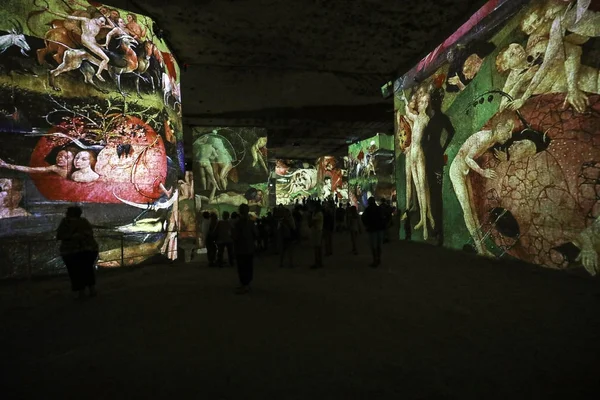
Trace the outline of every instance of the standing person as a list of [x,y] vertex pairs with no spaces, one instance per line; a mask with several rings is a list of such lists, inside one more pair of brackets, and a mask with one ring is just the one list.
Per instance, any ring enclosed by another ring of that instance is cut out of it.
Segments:
[[214,267],[215,265],[217,249],[216,241],[217,239],[217,232],[218,218],[214,212],[210,213],[208,226],[206,238],[206,242],[207,254],[209,262],[209,267]]
[[325,202],[325,207],[323,211],[323,240],[325,249],[325,256],[332,256],[332,240],[333,234],[335,227],[335,216],[334,218],[335,207],[332,202]]
[[303,217],[301,209],[302,205],[301,207],[298,203],[294,208],[294,212],[293,210],[292,215],[293,216],[295,229],[294,228],[293,237],[294,241],[299,241],[301,238],[301,227],[303,223]]
[[354,255],[358,255],[357,242],[357,236],[362,232],[360,218],[358,214],[356,206],[352,206],[347,209],[346,215],[346,225],[350,233],[351,240],[352,246],[352,251]]
[[362,215],[362,221],[364,226],[369,235],[370,244],[373,257],[373,262],[370,266],[374,268],[379,266],[381,262],[381,250],[383,238],[384,222],[384,218],[380,207],[376,203],[375,198],[371,196],[368,198],[367,207]]
[[300,239],[303,240],[310,239],[310,220],[311,216],[309,212],[309,211],[305,205],[304,205],[302,206],[301,206],[300,210],[302,217],[299,228]]
[[341,201],[340,201],[337,208],[335,209],[336,225],[336,231],[338,232],[342,231],[348,227],[345,226],[345,222],[346,210],[343,206]]
[[412,230],[410,216],[408,209],[407,209],[403,215],[404,224],[405,240],[409,241],[411,240]]
[[320,202],[316,201],[312,201],[312,213],[310,222],[312,246],[314,247],[315,263],[311,268],[315,269],[322,267],[322,248],[323,230],[324,218]]
[[255,224],[249,217],[249,207],[246,203],[239,206],[239,218],[232,233],[237,264],[238,274],[241,286],[235,291],[239,294],[249,293],[250,289],[250,284],[253,278],[253,261],[255,245],[255,239],[257,235]]
[[392,214],[393,210],[384,197],[381,200],[380,208],[383,216],[384,222],[383,239],[383,243],[388,243],[390,240],[389,230],[390,230],[392,223]]
[[85,294],[85,288],[88,287],[90,296],[96,296],[94,265],[98,255],[98,245],[94,238],[93,230],[91,225],[87,219],[81,217],[83,211],[78,207],[69,207],[57,230],[57,239],[61,240],[60,249],[61,256],[67,268],[70,279],[73,292],[77,292],[77,298],[81,299]]
[[279,221],[278,230],[278,235],[280,239],[281,248],[280,249],[280,268],[284,267],[284,258],[286,254],[288,255],[289,265],[292,269],[293,265],[293,248],[295,239],[294,234],[296,230],[295,222],[289,209],[285,208],[287,209],[283,209],[282,216]]
[[217,266],[221,268],[223,264],[224,251],[227,250],[228,262],[230,266],[234,266],[235,264],[233,252],[232,226],[229,218],[230,214],[225,210],[222,215],[222,220],[218,221],[216,231],[217,255]]

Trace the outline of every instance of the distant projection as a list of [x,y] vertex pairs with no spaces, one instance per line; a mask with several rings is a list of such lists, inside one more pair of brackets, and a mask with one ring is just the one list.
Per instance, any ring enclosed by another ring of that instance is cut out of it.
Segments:
[[300,203],[309,199],[333,200],[335,202],[346,202],[348,198],[347,171],[344,167],[344,163],[342,158],[331,156],[322,156],[315,161],[283,159],[277,159],[275,167],[276,183],[276,194],[277,204],[289,205]]
[[0,207],[0,253],[11,266],[4,275],[21,275],[27,267],[37,273],[52,273],[63,267],[55,247],[54,232],[67,206],[73,203],[81,205],[85,216],[97,229],[96,235],[101,247],[99,265],[107,267],[136,264],[154,257],[175,259],[177,255],[177,228],[178,177],[183,176],[180,148],[182,138],[181,103],[178,66],[165,44],[153,34],[153,22],[147,17],[91,2],[35,1],[27,2],[8,0],[0,11],[0,132],[3,142],[0,152],[0,182],[3,201]]
[[456,34],[395,83],[396,132],[395,136],[398,185],[398,204],[412,228],[415,237],[491,257],[511,257],[554,268],[584,267],[592,276],[599,272],[598,255],[600,248],[600,199],[597,188],[600,182],[600,95],[599,89],[600,1],[545,0],[526,2],[514,2],[495,0],[488,3]]
[[379,134],[376,136],[356,143],[349,146],[348,156],[344,158],[344,163],[347,170],[348,177],[349,201],[361,211],[366,208],[368,198],[372,196],[379,201],[383,198],[395,202],[394,172],[394,145],[393,138],[390,136]]
[[278,159],[275,166],[276,178],[276,198],[277,204],[289,205],[296,203],[301,203],[303,199],[314,198],[320,197],[319,187],[318,172],[313,160],[313,162],[298,160],[282,159]]
[[340,202],[344,204],[348,201],[348,172],[344,167],[344,161],[342,157],[324,156],[317,159],[316,164],[318,185],[320,188],[319,193],[319,197],[323,199],[330,199],[337,203]]
[[214,212],[219,216],[224,211],[232,212],[237,210],[242,203],[249,205],[250,211],[256,215],[266,212],[268,201],[268,185],[269,171],[267,165],[267,137],[266,130],[258,128],[193,127],[193,154],[196,210]]

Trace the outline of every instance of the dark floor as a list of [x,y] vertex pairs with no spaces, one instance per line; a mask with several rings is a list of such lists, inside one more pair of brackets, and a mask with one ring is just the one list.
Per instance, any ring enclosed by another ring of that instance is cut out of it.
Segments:
[[310,250],[305,244],[296,249],[296,269],[279,269],[274,255],[258,258],[253,293],[235,296],[236,274],[232,268],[210,269],[203,264],[156,266],[99,275],[99,297],[80,302],[72,301],[65,278],[0,285],[1,338],[1,396],[5,399],[91,399],[150,398],[263,399],[598,399],[600,390],[600,281],[580,275],[514,264],[501,264],[429,246],[395,242],[384,247],[384,265],[378,269],[367,268],[368,255],[351,256],[347,235],[337,235],[335,253],[324,270],[308,270]]

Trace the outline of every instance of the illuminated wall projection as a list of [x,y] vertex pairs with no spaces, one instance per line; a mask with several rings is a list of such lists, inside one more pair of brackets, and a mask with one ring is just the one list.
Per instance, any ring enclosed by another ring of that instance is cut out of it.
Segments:
[[257,216],[267,212],[268,200],[268,185],[269,173],[267,161],[267,133],[265,129],[255,128],[235,128],[193,127],[193,154],[196,209],[200,214],[204,211],[215,212],[221,218],[223,211],[236,212],[241,204],[249,204],[250,212]]
[[559,269],[583,266],[593,276],[598,270],[598,249],[600,245],[600,207],[598,189],[600,182],[600,52],[600,1],[505,1],[495,0],[489,2],[456,33],[406,75],[395,82],[397,173],[400,209],[407,210],[414,237],[492,257],[508,257]]
[[276,176],[276,196],[277,204],[289,205],[302,202],[303,198],[319,198],[321,195],[318,177],[319,174],[314,162],[310,162],[302,160],[277,159],[275,168]]
[[348,156],[344,159],[346,168],[348,172],[349,202],[361,211],[366,208],[368,198],[374,196],[378,202],[383,198],[391,201],[395,200],[394,169],[394,137],[383,134],[379,134],[371,138],[349,145]]
[[151,20],[145,16],[107,7],[95,2],[79,2],[6,0],[0,10],[0,135],[3,144],[0,148],[0,256],[5,261],[1,276],[20,276],[27,271],[35,274],[52,273],[63,269],[54,232],[68,205],[79,204],[93,225],[101,248],[99,265],[107,267],[136,264],[155,256],[177,258],[177,236],[166,232],[177,230],[177,183],[183,161],[178,158],[178,144],[182,139],[181,105],[178,66],[164,43],[153,35]]
[[319,197],[323,199],[332,199],[336,202],[346,203],[348,200],[348,179],[347,171],[344,167],[344,161],[342,157],[324,156],[317,159],[316,163],[317,173],[317,192]]

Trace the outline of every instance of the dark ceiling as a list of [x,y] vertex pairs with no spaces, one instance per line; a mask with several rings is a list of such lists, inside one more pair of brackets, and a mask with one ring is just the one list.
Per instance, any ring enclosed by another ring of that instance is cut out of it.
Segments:
[[348,142],[383,132],[391,133],[393,128],[393,103],[382,98],[380,89],[382,85],[405,72],[463,23],[483,4],[484,0],[171,0],[107,0],[106,4],[150,16],[156,21],[155,31],[162,31],[180,66],[188,65],[181,75],[184,119],[184,125],[266,126],[269,130],[269,149],[276,157],[293,158],[312,158],[326,154],[342,154]]

